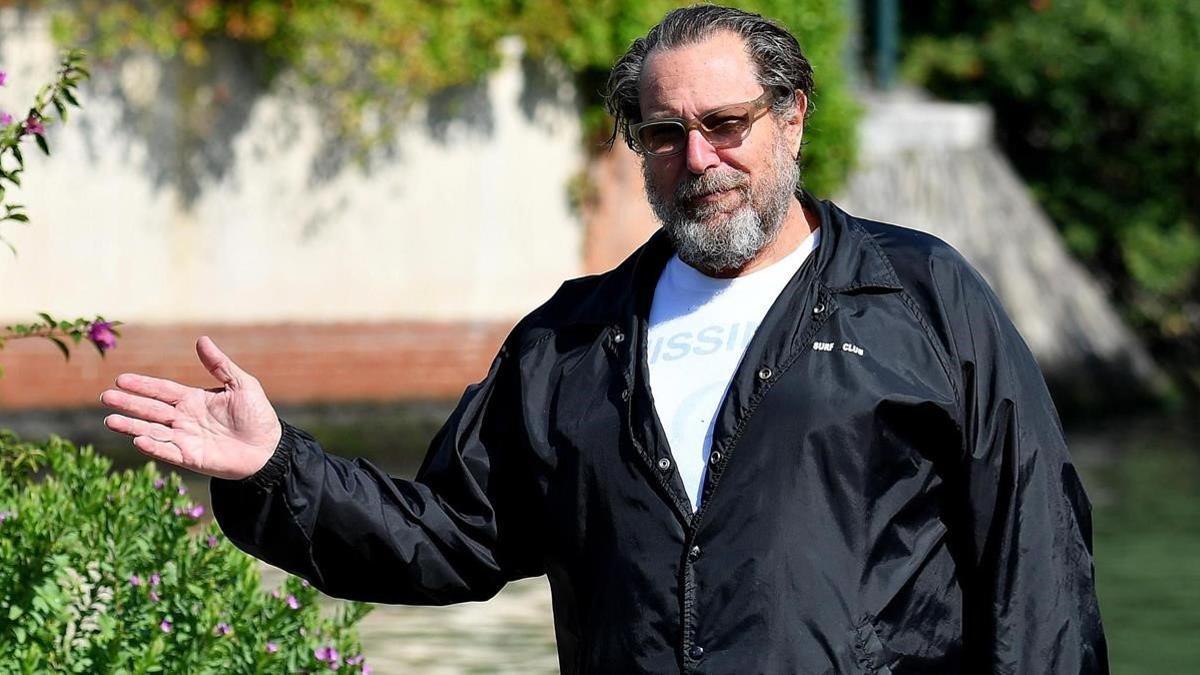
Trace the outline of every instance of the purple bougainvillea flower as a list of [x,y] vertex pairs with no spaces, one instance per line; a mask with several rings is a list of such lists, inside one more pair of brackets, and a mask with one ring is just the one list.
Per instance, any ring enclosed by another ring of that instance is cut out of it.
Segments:
[[196,504],[189,509],[185,512],[188,516],[194,519],[200,518],[205,512],[205,507],[202,505]]
[[0,112],[0,126],[4,126],[7,127],[13,123],[13,119],[12,115],[6,112]]
[[317,659],[324,662],[335,663],[341,659],[339,653],[334,647],[327,645],[314,649],[314,654]]
[[182,496],[183,495],[187,493],[187,487],[183,485],[182,485],[177,489],[178,494]]
[[294,610],[299,609],[301,605],[295,596],[289,594],[286,599],[286,603],[288,607]]
[[7,73],[4,71],[0,71],[0,86],[4,86],[6,83],[7,77]]
[[140,586],[144,582],[139,576],[135,574],[130,576],[129,580],[129,584],[134,587]]
[[265,651],[269,653],[276,653],[280,647],[274,642],[268,641],[265,646]]
[[233,632],[231,627],[227,623],[221,622],[215,626],[214,631],[216,635],[225,636],[230,634]]
[[209,535],[206,540],[207,546],[210,548],[215,548],[218,544],[218,538],[214,535]]
[[148,596],[152,602],[156,603],[160,601],[160,597],[155,591],[151,590]]
[[172,623],[169,621],[164,619],[159,626],[162,631],[166,633],[171,632],[172,628]]
[[152,573],[149,578],[149,582],[151,586],[158,586],[161,581],[161,576],[157,573]]
[[45,128],[40,119],[35,115],[31,115],[24,121],[25,132],[29,134],[45,134]]
[[161,490],[165,485],[165,481],[160,478],[156,478],[153,484],[154,489]]
[[372,671],[371,667],[367,664],[363,662],[361,670],[362,675],[369,675]]
[[[96,321],[91,324],[88,333],[88,339],[92,341],[99,349],[102,353],[108,351],[116,346],[116,336],[112,329],[110,322],[100,321]],[[42,131],[31,131],[31,133],[42,133]],[[27,129],[33,129],[29,126],[27,120]],[[182,487],[180,494],[183,494]]]
[[364,660],[364,656],[360,654],[347,657],[345,661],[346,665],[357,665]]

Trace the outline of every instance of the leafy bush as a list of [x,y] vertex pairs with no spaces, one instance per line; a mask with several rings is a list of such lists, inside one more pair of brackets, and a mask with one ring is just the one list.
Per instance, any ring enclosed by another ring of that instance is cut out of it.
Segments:
[[[578,81],[589,148],[596,149],[599,130],[611,125],[600,105],[599,90],[614,59],[670,9],[690,2],[675,0],[611,0],[604,2],[579,2],[575,0],[463,0],[451,3],[431,3],[420,0],[383,0],[376,2],[291,2],[287,0],[204,0],[182,3],[165,0],[40,0],[34,4],[54,9],[59,42],[89,44],[102,59],[140,50],[198,65],[206,62],[212,45],[223,40],[249,47],[267,61],[266,73],[288,72],[319,94],[312,99],[322,114],[323,128],[361,148],[390,140],[405,106],[439,91],[476,83],[499,64],[497,42],[506,35],[523,37],[531,59],[565,65]],[[817,71],[817,111],[811,119],[806,181],[816,192],[830,194],[844,180],[854,158],[856,114],[842,67],[842,50],[847,24],[842,0],[735,0],[729,3],[779,20],[795,32]]]
[[1192,387],[1200,388],[1200,173],[1200,19],[1200,3],[1151,0],[1035,0],[1026,4],[978,0],[964,3],[941,0],[918,9],[906,7],[906,26],[911,35],[905,63],[908,76],[947,97],[986,100],[994,106],[1001,143],[1079,257],[1108,279],[1116,295],[1160,354],[1191,367]]
[[292,576],[273,592],[263,591],[256,561],[233,547],[212,523],[200,524],[203,507],[192,503],[177,475],[162,478],[151,463],[139,471],[110,472],[111,461],[56,437],[40,444],[24,442],[0,429],[0,643],[3,647],[2,672],[148,673],[153,672],[224,673],[290,673],[328,669],[346,673],[368,672],[353,626],[371,609],[369,605],[348,602],[330,616],[321,615],[316,589]]

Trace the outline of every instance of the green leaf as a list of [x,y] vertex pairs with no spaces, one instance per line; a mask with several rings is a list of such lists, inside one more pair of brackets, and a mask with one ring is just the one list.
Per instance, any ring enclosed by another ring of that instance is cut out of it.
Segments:
[[30,221],[26,215],[18,213],[14,213],[7,216],[4,220],[12,220],[20,222],[28,223]]
[[62,94],[65,99],[72,105],[76,107],[81,107],[77,100],[73,95],[69,88],[63,90]]
[[40,317],[45,321],[51,326],[55,326],[56,322],[48,313],[43,312],[39,312],[38,315]]
[[68,119],[67,109],[60,99],[56,97],[52,101],[61,121],[66,122]]
[[23,155],[19,147],[13,145],[12,152],[14,157],[17,161],[19,165],[23,168],[24,164]]
[[60,338],[52,336],[47,336],[47,338],[55,344],[63,354],[65,359],[69,361],[70,357],[70,352],[67,346]]
[[35,134],[36,143],[43,152],[47,157],[50,153],[47,142],[42,134]]

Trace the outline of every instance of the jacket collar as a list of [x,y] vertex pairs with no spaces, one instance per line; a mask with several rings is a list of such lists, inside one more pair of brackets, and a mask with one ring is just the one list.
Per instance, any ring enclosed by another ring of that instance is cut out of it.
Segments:
[[[814,256],[818,281],[833,293],[849,293],[865,290],[896,291],[902,288],[890,263],[879,246],[858,220],[827,200],[817,200],[809,192],[801,190],[796,194],[801,201],[820,220],[821,238]],[[663,269],[673,252],[673,246],[660,228],[640,247],[616,268],[600,277],[599,281],[576,305],[565,320],[567,324],[608,324],[625,325],[632,315],[648,316],[654,288]]]

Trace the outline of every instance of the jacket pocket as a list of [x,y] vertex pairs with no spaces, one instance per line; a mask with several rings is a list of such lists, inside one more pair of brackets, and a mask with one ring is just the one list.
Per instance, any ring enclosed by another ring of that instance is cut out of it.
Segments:
[[875,629],[874,620],[870,615],[864,615],[854,627],[854,652],[861,672],[867,675],[894,675],[891,667],[895,662],[895,654],[886,648]]

